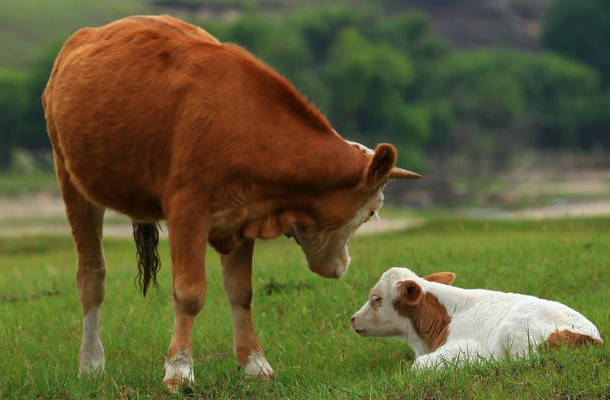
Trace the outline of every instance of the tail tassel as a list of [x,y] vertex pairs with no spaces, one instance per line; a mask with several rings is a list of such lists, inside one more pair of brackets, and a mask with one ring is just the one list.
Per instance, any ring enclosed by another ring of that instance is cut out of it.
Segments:
[[157,278],[157,274],[161,267],[161,264],[158,251],[159,233],[157,223],[139,222],[132,221],[133,231],[133,236],[135,241],[138,261],[138,273],[135,279],[135,283],[139,286],[145,296],[152,280],[153,286],[158,287]]

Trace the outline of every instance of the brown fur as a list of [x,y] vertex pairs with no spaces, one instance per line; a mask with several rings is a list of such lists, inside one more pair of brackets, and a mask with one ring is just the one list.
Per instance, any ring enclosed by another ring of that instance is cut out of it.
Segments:
[[390,145],[379,145],[374,158],[342,139],[315,107],[308,103],[286,79],[239,46],[222,43],[201,29],[169,16],[138,16],[122,19],[101,27],[81,29],[68,39],[57,58],[43,94],[43,104],[57,172],[79,257],[78,282],[84,310],[101,303],[104,295],[104,264],[101,243],[102,217],[105,208],[114,208],[140,222],[168,221],[171,250],[173,301],[176,317],[168,358],[183,348],[191,349],[191,324],[204,303],[206,288],[204,257],[207,242],[224,254],[225,286],[234,312],[237,357],[241,364],[247,351],[258,348],[249,313],[251,252],[245,249],[253,238],[276,238],[295,224],[315,225],[318,230],[334,229],[345,224],[391,175],[405,179],[418,175],[395,168],[396,150]]
[[234,352],[239,365],[243,366],[247,363],[249,355],[254,351],[262,352],[255,334],[251,314],[252,287],[251,282],[252,256],[254,245],[254,240],[246,240],[240,246],[231,253],[221,257],[221,261],[223,268],[223,280],[225,289],[227,292],[232,312],[234,328]]
[[549,336],[545,342],[545,344],[552,348],[557,348],[564,345],[571,346],[594,345],[600,345],[603,343],[596,339],[586,335],[580,333],[576,333],[566,329],[560,331],[558,330],[552,333]]
[[418,335],[424,342],[429,351],[433,351],[445,343],[449,334],[448,326],[451,320],[444,306],[438,300],[435,296],[429,293],[423,293],[420,286],[412,280],[408,279],[399,283],[398,286],[400,297],[394,301],[393,305],[395,309],[400,315],[409,319]]
[[455,273],[451,272],[437,272],[425,276],[424,279],[428,280],[428,281],[440,283],[448,285],[450,285],[454,282],[455,278]]

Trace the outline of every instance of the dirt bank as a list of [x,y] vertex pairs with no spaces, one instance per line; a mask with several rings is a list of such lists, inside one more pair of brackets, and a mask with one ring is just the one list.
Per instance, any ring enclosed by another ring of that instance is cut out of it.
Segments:
[[[11,236],[45,234],[68,235],[70,231],[65,216],[65,208],[60,198],[44,192],[33,195],[16,198],[0,198],[0,236]],[[455,215],[468,218],[535,219],[604,215],[610,215],[610,199],[593,201],[557,204],[541,207],[527,208],[516,211],[508,211],[500,209],[484,208],[478,208],[455,210]],[[420,217],[384,217],[379,220],[372,220],[365,224],[359,229],[358,234],[371,234],[388,231],[405,229],[420,226],[425,223],[425,219]],[[131,221],[127,218],[111,210],[106,213],[104,232],[106,236],[119,237],[131,237]],[[163,230],[162,235],[167,235],[167,230]]]

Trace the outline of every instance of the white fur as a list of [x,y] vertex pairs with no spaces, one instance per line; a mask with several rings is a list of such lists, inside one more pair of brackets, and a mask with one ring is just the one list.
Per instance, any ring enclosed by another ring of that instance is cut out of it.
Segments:
[[[296,238],[306,256],[309,267],[312,271],[322,276],[332,278],[339,278],[345,273],[351,261],[348,246],[351,239],[358,228],[371,217],[370,212],[374,211],[378,219],[377,211],[383,206],[383,185],[357,212],[352,219],[339,228],[332,230],[318,230],[314,227],[295,226],[291,232]],[[351,141],[345,141],[370,156],[375,155],[373,150],[359,143]]]
[[337,229],[328,231],[320,231],[312,227],[307,227],[295,226],[294,233],[301,247],[307,258],[310,269],[318,274],[326,277],[337,278],[341,277],[347,269],[351,260],[348,247],[351,239],[356,231],[370,216],[371,211],[376,211],[380,209],[383,204],[383,198],[382,187],[359,209],[352,219]]
[[166,359],[165,364],[165,372],[164,381],[170,391],[177,391],[179,386],[171,386],[167,383],[176,380],[181,384],[187,386],[191,386],[195,383],[194,372],[194,364],[193,359],[190,353],[186,348],[177,353],[169,360]]
[[457,340],[455,341],[446,343],[438,349],[436,351],[424,354],[418,357],[413,364],[413,368],[427,368],[445,365],[448,363],[459,363],[468,360],[474,360],[480,357],[482,358],[482,350],[477,342],[473,340]]
[[262,352],[252,352],[249,357],[248,361],[244,368],[244,372],[246,376],[256,378],[270,379],[274,377],[275,373],[270,365],[267,361]]
[[348,140],[347,142],[352,145],[356,147],[367,154],[371,156],[373,156],[375,151],[362,144],[354,141],[350,141]]
[[89,309],[83,320],[83,324],[81,345],[79,353],[79,375],[84,375],[103,371],[105,366],[105,358],[104,351],[100,336],[99,323],[99,307],[96,306]]
[[[522,356],[527,354],[548,338],[551,333],[565,329],[575,333],[579,333],[601,341],[601,337],[596,327],[580,313],[558,302],[541,299],[533,296],[480,289],[464,289],[425,280],[417,276],[407,268],[392,268],[384,273],[371,292],[371,297],[353,317],[354,328],[363,335],[380,336],[403,336],[416,354],[415,367],[432,367],[466,360],[499,358],[504,355]],[[433,294],[445,308],[451,320],[449,324],[449,334],[445,343],[432,353],[427,349],[422,339],[418,336],[409,319],[398,314],[393,305],[394,300],[399,296],[396,287],[397,283],[406,279],[414,279],[424,291]],[[381,304],[375,307],[372,301],[377,296],[382,297]]]

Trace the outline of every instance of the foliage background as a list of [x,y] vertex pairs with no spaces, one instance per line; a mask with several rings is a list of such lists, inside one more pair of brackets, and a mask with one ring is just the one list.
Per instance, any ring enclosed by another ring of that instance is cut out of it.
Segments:
[[40,6],[36,0],[3,0],[0,15],[0,170],[19,169],[15,154],[27,154],[35,168],[51,169],[49,143],[46,136],[40,98],[54,58],[63,41],[77,28],[89,25],[96,26],[129,14],[169,12],[202,26],[222,40],[239,43],[289,77],[304,94],[328,115],[331,122],[344,136],[371,146],[384,140],[398,145],[401,164],[424,172],[434,187],[433,201],[448,200],[456,190],[455,176],[468,175],[471,179],[493,176],[518,164],[523,152],[544,153],[565,152],[585,154],[607,153],[610,148],[610,99],[607,80],[610,76],[610,2],[569,0],[432,1],[346,0],[336,2],[280,0],[139,0],[98,2],[91,0],[51,0]]

